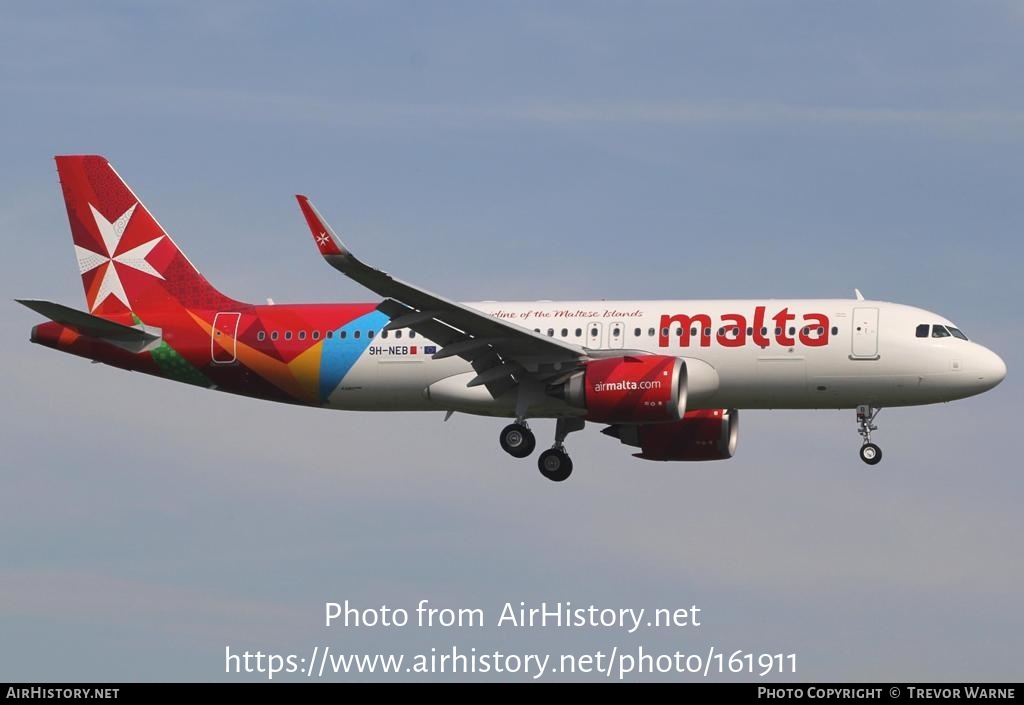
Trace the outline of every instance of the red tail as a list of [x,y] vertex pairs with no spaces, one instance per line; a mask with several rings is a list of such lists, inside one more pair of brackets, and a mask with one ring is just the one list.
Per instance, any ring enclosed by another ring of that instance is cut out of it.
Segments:
[[192,309],[229,310],[243,305],[221,294],[200,274],[104,157],[76,155],[55,157],[65,200],[77,258],[90,313],[107,317],[119,317],[128,312],[155,313],[168,307],[172,300]]

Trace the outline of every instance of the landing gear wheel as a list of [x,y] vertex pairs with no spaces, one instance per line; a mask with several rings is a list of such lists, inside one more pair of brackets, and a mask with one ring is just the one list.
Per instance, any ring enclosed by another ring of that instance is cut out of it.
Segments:
[[882,409],[869,404],[857,405],[856,416],[859,434],[864,439],[859,454],[862,461],[869,465],[875,465],[879,463],[882,457],[882,452],[879,446],[871,442],[871,432],[877,430],[874,420]]
[[543,452],[540,456],[538,462],[538,466],[542,475],[548,479],[555,482],[561,482],[567,479],[571,474],[573,465],[571,460],[566,452],[559,448],[552,448]]
[[882,457],[882,451],[878,445],[869,442],[862,445],[862,446],[859,452],[860,457],[865,464],[874,465],[879,463]]
[[499,440],[502,449],[514,457],[519,458],[524,458],[530,455],[534,451],[536,444],[535,436],[531,430],[523,424],[518,423],[514,423],[505,427],[500,433]]

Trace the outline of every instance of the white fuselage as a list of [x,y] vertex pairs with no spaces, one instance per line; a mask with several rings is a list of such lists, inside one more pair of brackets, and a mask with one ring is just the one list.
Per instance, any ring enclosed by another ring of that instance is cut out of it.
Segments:
[[[1006,368],[999,356],[979,344],[947,334],[955,325],[943,317],[915,307],[878,301],[839,299],[767,300],[719,300],[478,302],[466,304],[492,316],[593,351],[635,351],[684,358],[689,372],[687,409],[732,408],[850,408],[864,404],[880,407],[927,404],[967,397],[993,388],[1005,376]],[[515,398],[492,400],[483,387],[466,388],[465,383],[476,374],[462,358],[430,359],[432,342],[407,331],[374,332],[375,337],[327,400],[332,408],[360,410],[416,410],[449,409],[499,416],[514,415]],[[556,416],[568,413],[557,401],[531,411],[533,416]]]

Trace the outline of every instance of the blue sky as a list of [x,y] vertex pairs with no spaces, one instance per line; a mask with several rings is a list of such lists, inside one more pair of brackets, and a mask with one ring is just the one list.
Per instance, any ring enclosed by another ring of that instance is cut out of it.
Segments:
[[[306,654],[317,644],[336,650],[406,653],[452,646],[577,654],[614,647],[798,653],[797,680],[1018,680],[1023,492],[1015,443],[1020,355],[1021,163],[1024,156],[1024,9],[1009,2],[439,3],[5,3],[0,10],[3,164],[0,168],[0,287],[3,291],[0,531],[0,680],[234,680],[224,674],[224,649]],[[859,463],[853,412],[743,412],[738,456],[728,462],[697,465],[642,463],[597,432],[569,437],[577,473],[561,487],[497,449],[497,421],[462,416],[329,413],[219,395],[107,368],[28,344],[35,315],[10,300],[37,296],[80,307],[82,296],[52,155],[85,152],[105,154],[209,279],[238,299],[289,301],[370,300],[317,257],[291,194],[306,192],[362,257],[425,287],[462,299],[841,297],[853,292],[937,310],[1004,357],[1011,374],[996,391],[950,405],[883,411],[877,439],[887,456],[875,470]],[[615,607],[703,607],[700,629],[625,635],[609,631],[344,629],[321,626],[325,600],[412,607],[422,599],[497,613],[505,601],[559,601]]]

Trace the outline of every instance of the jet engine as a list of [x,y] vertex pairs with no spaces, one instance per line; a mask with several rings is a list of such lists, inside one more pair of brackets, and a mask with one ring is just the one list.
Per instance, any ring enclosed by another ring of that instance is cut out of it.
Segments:
[[687,379],[686,364],[678,357],[649,355],[645,356],[626,356],[593,360],[581,370],[576,372],[558,389],[551,392],[556,396],[560,396],[571,406],[586,410],[586,420],[607,423],[660,423],[680,420],[684,417],[687,397]]
[[618,438],[624,444],[640,448],[641,452],[633,455],[643,459],[663,461],[699,461],[729,459],[735,454],[738,437],[738,411],[734,409],[713,409],[686,412],[683,418],[676,422],[633,425],[617,424],[604,429],[601,433]]

